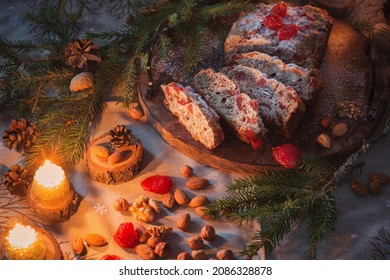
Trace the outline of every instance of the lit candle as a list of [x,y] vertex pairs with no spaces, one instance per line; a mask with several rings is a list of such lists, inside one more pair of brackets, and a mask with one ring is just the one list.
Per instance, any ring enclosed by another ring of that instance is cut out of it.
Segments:
[[11,260],[44,260],[46,253],[46,247],[41,238],[39,234],[34,229],[29,226],[24,226],[17,223],[14,228],[10,230],[8,235],[5,240],[5,243],[7,258]]
[[49,202],[55,202],[60,200],[64,198],[70,189],[69,183],[65,176],[63,169],[59,166],[50,162],[49,160],[46,160],[43,166],[39,167],[35,174],[34,179],[32,185],[32,191],[38,199],[42,201]]

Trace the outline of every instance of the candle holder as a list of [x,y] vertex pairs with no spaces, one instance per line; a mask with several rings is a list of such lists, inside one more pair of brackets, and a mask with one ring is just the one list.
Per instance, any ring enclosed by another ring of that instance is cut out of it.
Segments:
[[77,212],[81,198],[67,179],[59,166],[54,165],[49,162],[45,162],[45,164],[38,169],[32,182],[27,191],[27,199],[30,206],[38,218],[46,225],[55,225],[69,220],[71,216]]
[[49,231],[39,227],[29,226],[36,233],[38,240],[31,245],[27,248],[12,248],[13,244],[10,240],[7,240],[7,236],[9,236],[10,231],[5,232],[0,238],[1,243],[5,245],[4,250],[0,255],[0,259],[7,260],[63,260],[64,257],[59,244]]

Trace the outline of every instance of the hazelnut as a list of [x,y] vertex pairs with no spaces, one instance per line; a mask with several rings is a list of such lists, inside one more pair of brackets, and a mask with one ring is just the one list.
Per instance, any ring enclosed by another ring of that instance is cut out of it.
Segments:
[[188,240],[188,245],[191,249],[196,250],[202,249],[204,247],[204,243],[202,238],[199,236],[191,236]]
[[214,227],[213,227],[210,225],[206,225],[201,228],[200,235],[203,239],[207,241],[211,241],[214,240],[216,235]]
[[191,225],[191,217],[189,213],[184,213],[177,221],[177,226],[180,230],[184,231],[188,231]]
[[168,192],[169,193],[165,193],[162,197],[162,202],[164,206],[168,208],[172,208],[176,203],[175,199],[172,193]]
[[192,256],[194,260],[206,260],[207,258],[206,253],[205,251],[201,249],[202,250],[193,250],[191,254],[191,256]]
[[234,255],[232,250],[228,249],[223,249],[219,251],[218,251],[216,255],[219,260],[230,260],[234,259]]
[[166,258],[168,257],[171,250],[169,243],[163,241],[157,244],[154,250],[154,253],[158,256],[162,258]]
[[125,211],[127,211],[129,206],[129,202],[124,198],[119,198],[114,202],[113,206],[115,210],[120,212]]
[[150,237],[147,241],[147,245],[152,248],[154,249],[157,245],[159,243],[163,241],[163,238],[160,236],[154,236]]
[[180,169],[180,174],[184,177],[188,178],[192,176],[193,174],[193,168],[187,165],[183,165]]
[[193,258],[191,254],[187,252],[180,252],[177,257],[177,260],[193,260]]

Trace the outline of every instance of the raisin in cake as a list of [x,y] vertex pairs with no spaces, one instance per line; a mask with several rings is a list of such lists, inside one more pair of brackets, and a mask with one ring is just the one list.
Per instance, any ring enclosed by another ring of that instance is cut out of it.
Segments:
[[251,144],[254,149],[261,148],[262,140],[267,131],[263,124],[261,119],[258,115],[257,109],[258,105],[256,100],[252,99],[245,93],[240,93],[239,89],[235,83],[222,74],[215,72],[211,69],[203,69],[196,74],[193,80],[193,86],[198,93],[206,100],[208,104],[214,108],[218,113],[235,131],[238,138],[247,143]]
[[224,134],[219,122],[220,118],[213,108],[212,108],[203,100],[199,94],[195,93],[190,86],[185,87],[180,84],[172,82],[167,85],[161,85],[161,88],[165,96],[164,102],[166,106],[178,119],[181,124],[184,125],[187,130],[195,140],[203,144],[206,148],[211,150],[217,147],[224,139]]
[[227,62],[229,66],[238,65],[247,66],[258,70],[266,74],[269,78],[273,78],[287,86],[291,87],[295,90],[302,101],[307,102],[312,99],[312,94],[321,88],[321,82],[319,78],[317,69],[308,69],[292,63],[287,64],[277,57],[255,51],[255,52],[236,54],[229,57]]
[[255,11],[247,13],[241,17],[233,24],[224,44],[226,55],[256,51],[262,52],[279,58],[288,63],[294,63],[307,68],[318,68],[324,55],[332,26],[332,20],[327,11],[310,5],[300,6],[291,6],[282,2],[277,4],[265,4],[261,3],[257,5]]
[[274,79],[268,79],[267,75],[255,69],[240,65],[225,67],[220,71],[238,84],[240,91],[247,94],[252,98],[257,100],[259,105],[258,110],[260,116],[266,125],[270,127],[287,138],[290,138],[302,119],[306,110],[306,107],[295,91],[290,87],[286,86]]

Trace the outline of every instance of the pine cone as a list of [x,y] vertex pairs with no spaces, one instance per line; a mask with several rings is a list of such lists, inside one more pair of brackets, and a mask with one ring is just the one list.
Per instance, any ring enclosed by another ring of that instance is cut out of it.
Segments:
[[128,130],[123,126],[117,125],[114,130],[110,130],[110,137],[111,135],[110,144],[113,146],[119,148],[123,146],[127,146],[130,142],[132,138],[131,131],[132,130]]
[[14,148],[19,152],[23,153],[26,149],[27,151],[35,141],[38,135],[38,130],[36,125],[32,122],[28,121],[24,118],[19,119],[21,120],[13,119],[9,125],[8,128],[9,129],[4,132],[3,137],[4,142],[8,148],[12,150]]
[[26,166],[20,166],[17,164],[13,166],[12,166],[11,170],[6,171],[4,175],[5,177],[4,185],[9,191],[12,195],[17,195],[23,197],[27,196],[26,195],[28,186],[32,182],[33,178],[33,174],[30,172]]
[[92,41],[85,39],[80,40],[76,39],[71,43],[68,43],[65,51],[66,57],[66,64],[70,66],[75,67],[81,68],[86,65],[88,61],[94,61],[100,64],[101,59],[98,55],[98,51],[99,47],[93,44]]

